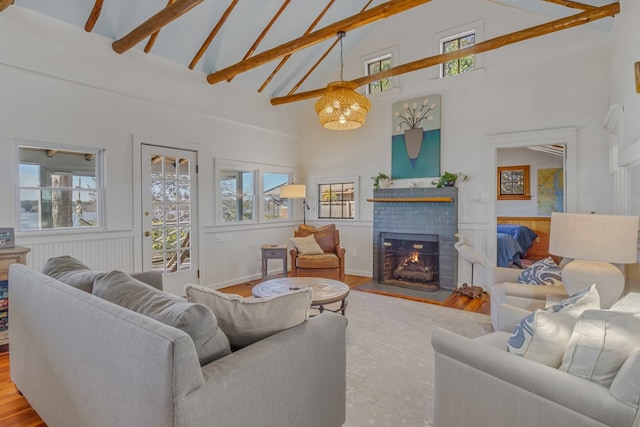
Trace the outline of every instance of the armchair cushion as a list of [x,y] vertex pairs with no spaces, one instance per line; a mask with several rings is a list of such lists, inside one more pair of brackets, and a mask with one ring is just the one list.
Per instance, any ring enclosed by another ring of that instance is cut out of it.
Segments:
[[78,260],[68,255],[56,257],[48,259],[43,267],[43,274],[47,275],[71,286],[88,292],[92,292],[93,284],[96,278],[104,273],[92,270],[88,267]]
[[339,268],[340,264],[339,259],[335,254],[329,253],[324,253],[317,255],[302,255],[298,256],[298,260],[297,265],[298,268]]
[[508,342],[507,351],[555,368],[560,366],[564,352],[571,335],[575,322],[579,315],[587,309],[600,309],[600,300],[594,284],[563,300],[559,303],[545,309],[538,309],[523,319],[513,332]]
[[316,240],[313,234],[307,236],[303,237],[295,237],[291,239],[295,247],[300,255],[317,255],[325,253]]
[[522,271],[518,277],[518,282],[521,283],[537,285],[543,285],[556,287],[562,285],[561,276],[561,269],[551,257],[549,257],[533,264]]
[[640,334],[629,332],[640,330],[640,314],[629,313],[606,310],[586,310],[577,320],[560,366],[560,370],[600,384],[606,387],[610,386],[618,371],[625,361],[640,345]]
[[336,231],[335,224],[331,224],[321,227],[315,227],[303,224],[298,226],[297,236],[304,236],[313,235],[315,239],[324,252],[329,252],[336,253],[336,247],[339,243],[336,239]]
[[312,299],[312,289],[308,287],[267,298],[244,298],[238,295],[222,293],[213,289],[191,284],[186,284],[185,291],[188,301],[203,304],[209,307],[215,315],[221,328],[227,336],[233,348],[242,348],[281,331],[301,324],[307,320],[308,312]]

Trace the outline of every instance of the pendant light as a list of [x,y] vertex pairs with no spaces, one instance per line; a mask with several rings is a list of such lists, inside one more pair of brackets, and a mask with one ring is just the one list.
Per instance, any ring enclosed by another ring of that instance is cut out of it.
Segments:
[[319,120],[323,127],[333,130],[349,130],[358,128],[366,121],[366,115],[370,109],[370,101],[365,97],[354,90],[359,86],[355,83],[343,80],[343,50],[342,39],[346,34],[343,30],[336,34],[340,41],[340,81],[329,83],[327,87],[327,93],[315,103],[315,109],[319,116]]

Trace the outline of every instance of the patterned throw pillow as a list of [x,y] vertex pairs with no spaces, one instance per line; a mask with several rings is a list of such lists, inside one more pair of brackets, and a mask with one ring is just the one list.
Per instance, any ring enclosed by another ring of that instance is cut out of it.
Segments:
[[518,282],[524,284],[543,285],[557,287],[562,285],[561,276],[561,269],[550,256],[545,259],[535,263],[521,272],[518,278]]
[[564,352],[577,319],[585,310],[600,309],[600,299],[595,284],[563,300],[557,304],[545,309],[538,309],[523,319],[513,332],[507,344],[507,350],[511,353],[557,368],[561,365]]

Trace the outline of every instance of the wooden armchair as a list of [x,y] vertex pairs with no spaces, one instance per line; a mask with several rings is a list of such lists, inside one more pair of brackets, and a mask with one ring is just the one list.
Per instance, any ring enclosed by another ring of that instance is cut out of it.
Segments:
[[291,274],[295,277],[321,277],[344,281],[344,259],[346,250],[340,246],[339,231],[335,229],[335,224],[330,224],[321,228],[305,225],[299,225],[299,229],[294,232],[295,237],[306,237],[310,235],[314,235],[315,239],[324,252],[321,254],[300,254],[298,249],[295,247],[290,251],[291,259]]

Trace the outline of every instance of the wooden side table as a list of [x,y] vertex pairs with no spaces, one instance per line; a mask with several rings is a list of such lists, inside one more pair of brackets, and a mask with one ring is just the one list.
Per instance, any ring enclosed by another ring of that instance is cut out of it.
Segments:
[[287,278],[288,274],[287,254],[288,244],[267,244],[262,246],[261,247],[261,253],[262,265],[261,274],[263,279],[268,276],[267,261],[269,259],[281,259],[283,264],[283,276]]
[[9,313],[8,288],[8,274],[10,265],[16,263],[26,264],[26,254],[32,249],[24,247],[17,246],[13,248],[1,248],[0,251],[0,348],[8,343],[8,317]]

